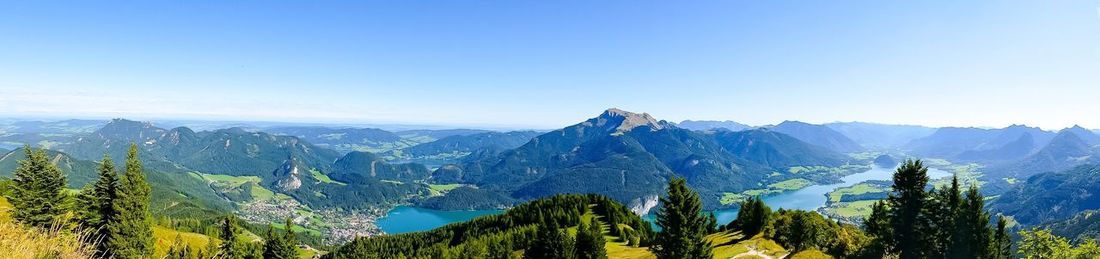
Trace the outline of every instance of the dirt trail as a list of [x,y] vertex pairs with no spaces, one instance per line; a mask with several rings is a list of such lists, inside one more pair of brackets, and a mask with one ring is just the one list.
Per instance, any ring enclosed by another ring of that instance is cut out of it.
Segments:
[[782,255],[777,258],[769,255],[756,249],[755,247],[750,246],[749,251],[735,255],[730,259],[734,259],[751,256],[755,256],[767,259],[783,259],[785,258],[789,255],[787,254]]

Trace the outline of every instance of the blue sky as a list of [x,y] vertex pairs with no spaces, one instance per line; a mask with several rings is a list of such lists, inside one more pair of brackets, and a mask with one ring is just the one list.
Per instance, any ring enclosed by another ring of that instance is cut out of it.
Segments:
[[611,107],[650,113],[661,119],[729,119],[757,125],[792,120],[813,122],[860,121],[932,125],[995,126],[1023,123],[1054,129],[1076,124],[1100,129],[1100,1],[456,1],[13,1],[0,4],[0,116],[169,118],[357,123],[399,123],[554,128],[578,122]]

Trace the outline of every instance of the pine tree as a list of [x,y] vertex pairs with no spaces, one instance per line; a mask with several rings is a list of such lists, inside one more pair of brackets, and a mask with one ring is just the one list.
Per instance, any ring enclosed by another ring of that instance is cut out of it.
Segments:
[[890,215],[892,214],[887,206],[885,201],[877,201],[872,206],[872,211],[870,215],[864,222],[864,231],[874,239],[871,245],[871,249],[876,257],[881,256],[885,253],[893,251],[893,230]]
[[264,246],[263,258],[287,259],[298,257],[296,249],[297,245],[297,241],[293,231],[292,230],[293,225],[290,219],[287,219],[285,227],[286,231],[286,235],[279,235],[269,226]]
[[992,231],[989,226],[990,217],[984,209],[984,199],[976,186],[972,185],[967,192],[963,204],[963,208],[959,214],[954,241],[952,245],[951,258],[987,258],[993,253],[990,253]]
[[992,255],[987,258],[995,259],[1012,259],[1012,240],[1008,233],[1006,219],[1002,216],[998,216],[997,226],[995,231],[993,244],[990,250]]
[[48,227],[55,222],[58,216],[64,213],[63,205],[66,197],[64,190],[66,183],[66,177],[57,166],[50,162],[47,153],[43,150],[34,150],[28,144],[23,147],[26,158],[20,161],[18,166],[13,173],[12,194],[7,198],[14,208],[12,215],[14,219],[26,225],[37,227]]
[[278,254],[284,244],[283,243],[282,236],[276,234],[273,228],[269,225],[266,234],[264,242],[264,252],[263,254],[265,258],[283,258],[281,254]]
[[952,252],[958,250],[954,246],[957,242],[958,235],[954,234],[958,232],[957,223],[960,214],[962,197],[958,177],[954,175],[950,186],[939,190],[930,192],[933,197],[928,202],[925,214],[929,220],[930,226],[928,229],[926,239],[926,248],[930,256],[955,258]]
[[582,222],[578,228],[576,242],[576,254],[575,258],[580,259],[606,259],[605,241],[598,221],[593,218],[591,226],[589,224]]
[[573,258],[575,254],[574,249],[574,242],[572,238],[560,228],[556,220],[551,216],[543,219],[538,227],[535,240],[531,247],[526,250],[524,254],[524,258],[540,259],[543,258],[558,258],[569,259]]
[[706,233],[709,234],[717,233],[719,231],[718,226],[716,215],[712,212],[707,215]]
[[771,217],[772,212],[770,207],[765,204],[761,197],[757,196],[753,196],[742,202],[741,207],[735,220],[732,224],[735,226],[734,229],[741,230],[743,235],[747,237],[752,237],[760,233],[765,229],[766,229]]
[[150,192],[150,186],[146,181],[141,162],[138,157],[137,144],[131,144],[127,157],[125,173],[120,182],[116,196],[116,201],[113,205],[117,222],[113,224],[108,224],[110,231],[108,247],[116,258],[141,258],[152,254],[153,248],[152,218],[149,210]]
[[221,231],[218,237],[222,240],[222,244],[218,248],[218,258],[231,259],[239,259],[244,258],[247,253],[246,248],[239,242],[238,237],[241,231],[237,225],[235,217],[228,215],[223,218],[222,222]]
[[283,237],[286,246],[284,246],[284,251],[280,252],[284,255],[294,255],[288,258],[297,258],[297,248],[299,245],[299,241],[296,234],[293,230],[294,225],[292,220],[289,217],[286,221],[284,226],[287,231]]
[[928,196],[924,188],[928,182],[927,169],[920,160],[907,160],[898,168],[893,177],[893,190],[886,200],[889,207],[891,222],[893,231],[892,246],[896,251],[901,259],[923,258],[922,243],[926,240],[923,231],[929,229],[928,224],[922,215]]
[[679,258],[692,259],[711,258],[711,246],[704,238],[705,234],[706,218],[701,214],[702,206],[698,194],[688,188],[685,180],[681,178],[674,178],[669,180],[668,196],[661,199],[662,206],[658,212],[656,223],[662,230],[657,233],[654,245],[649,248],[659,258]]
[[106,258],[110,240],[110,231],[108,225],[117,222],[115,218],[117,213],[114,205],[116,198],[118,187],[118,181],[113,163],[109,156],[105,155],[98,169],[98,178],[95,182],[85,186],[81,192],[77,201],[80,205],[80,219],[83,226],[87,229],[91,230],[97,242],[97,250]]

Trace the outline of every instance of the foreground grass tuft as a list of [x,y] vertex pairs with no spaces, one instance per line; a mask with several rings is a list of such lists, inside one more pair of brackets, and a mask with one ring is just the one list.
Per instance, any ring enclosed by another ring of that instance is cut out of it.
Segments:
[[10,221],[0,220],[0,250],[5,258],[92,258],[94,249],[87,235],[73,233],[62,228],[63,224],[56,224],[59,226],[48,229],[29,228]]

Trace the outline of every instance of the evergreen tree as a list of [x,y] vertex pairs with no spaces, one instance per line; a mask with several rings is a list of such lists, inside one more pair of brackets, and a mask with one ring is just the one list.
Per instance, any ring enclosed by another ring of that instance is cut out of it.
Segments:
[[1012,259],[1012,241],[1007,231],[1007,220],[1002,216],[998,216],[997,224],[994,236],[993,246],[990,248],[991,254],[990,259]]
[[742,202],[741,207],[735,220],[730,224],[732,229],[741,230],[743,235],[747,237],[752,237],[762,232],[767,226],[770,221],[772,212],[769,206],[758,196],[753,196]]
[[716,215],[712,212],[707,215],[706,233],[709,234],[717,233],[719,230]]
[[556,220],[551,216],[544,219],[539,225],[537,231],[535,240],[531,247],[526,250],[524,254],[524,258],[530,258],[534,259],[545,258],[556,258],[571,259],[575,256],[573,239],[560,228]]
[[927,223],[922,215],[922,211],[928,198],[925,188],[928,182],[927,169],[920,160],[907,160],[897,169],[893,177],[892,191],[886,200],[890,210],[891,223],[893,231],[892,246],[896,251],[901,259],[923,258],[922,243],[926,240],[923,231],[928,229]]
[[298,257],[296,248],[297,246],[297,241],[293,231],[292,230],[293,225],[290,219],[287,219],[285,229],[287,230],[285,235],[278,235],[269,225],[266,239],[264,245],[263,257],[265,258],[286,259]]
[[661,199],[662,207],[658,210],[656,224],[661,227],[661,231],[657,233],[654,246],[649,247],[658,258],[678,258],[693,259],[712,258],[711,245],[704,239],[707,221],[701,212],[702,207],[699,195],[687,187],[686,181],[681,178],[672,178],[669,182],[668,193],[667,197]]
[[117,222],[108,225],[110,232],[107,246],[116,258],[140,258],[152,255],[153,249],[152,218],[149,210],[150,192],[150,186],[146,181],[141,162],[138,157],[137,144],[131,144],[127,157],[125,173],[122,178],[116,196],[116,201],[113,205]]
[[949,256],[950,251],[956,251],[957,249],[951,248],[956,242],[957,223],[960,213],[962,197],[958,177],[954,176],[952,179],[951,185],[938,191],[934,189],[931,193],[932,197],[928,202],[925,213],[929,221],[929,226],[925,243],[929,256],[938,257],[944,257]]
[[862,258],[882,258],[888,253],[893,253],[893,232],[889,209],[884,201],[877,201],[872,206],[872,211],[870,215],[864,222],[864,231],[872,238],[871,242],[868,246],[862,253]]
[[959,214],[954,241],[952,245],[952,250],[950,253],[952,258],[990,258],[990,252],[992,231],[989,226],[990,217],[984,209],[984,197],[981,195],[976,186],[972,185],[967,192],[963,204],[963,208]]
[[283,237],[283,239],[286,245],[284,248],[285,249],[282,253],[285,255],[290,254],[297,255],[297,248],[300,243],[293,229],[294,225],[292,220],[289,218],[287,218],[284,226],[287,231]]
[[603,235],[598,221],[593,218],[591,226],[589,224],[582,222],[578,228],[575,248],[576,252],[575,258],[580,259],[606,259],[607,257]]
[[864,230],[869,235],[876,238],[891,239],[893,235],[892,230],[892,225],[889,217],[891,213],[886,205],[886,201],[878,201],[873,204],[871,213],[868,218],[864,222]]
[[113,162],[108,155],[104,155],[104,157],[98,168],[98,177],[96,181],[86,186],[81,192],[77,201],[80,205],[80,219],[83,226],[87,229],[91,230],[96,240],[98,240],[97,248],[104,257],[109,257],[106,253],[110,243],[109,224],[116,222],[115,218],[117,213],[114,206],[118,189],[118,181]]
[[244,258],[248,252],[246,248],[238,239],[241,231],[236,222],[235,217],[228,215],[223,218],[219,237],[222,241],[222,243],[218,248],[218,258],[231,259],[239,259]]
[[50,162],[47,153],[43,150],[34,150],[28,144],[23,147],[26,158],[20,161],[18,166],[13,173],[13,180],[11,196],[6,197],[14,208],[12,218],[26,225],[37,227],[48,227],[53,224],[57,217],[64,213],[64,203],[66,196],[63,189],[66,185],[66,177],[57,166]]

